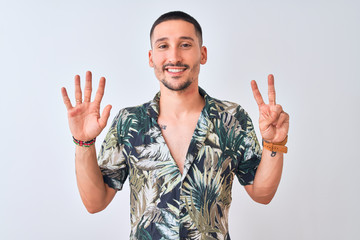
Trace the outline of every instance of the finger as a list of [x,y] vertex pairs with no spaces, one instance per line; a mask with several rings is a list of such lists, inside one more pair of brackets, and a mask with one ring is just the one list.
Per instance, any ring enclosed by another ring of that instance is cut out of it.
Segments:
[[272,124],[276,125],[279,119],[280,115],[283,111],[282,106],[280,105],[276,105],[274,106],[270,106],[270,114],[269,119],[272,123]]
[[261,94],[258,88],[257,84],[255,80],[252,80],[251,83],[251,85],[254,97],[259,107],[264,104],[264,102]]
[[281,112],[283,112],[283,109],[281,105],[278,104],[270,107],[271,111],[277,114],[278,115],[280,115]]
[[274,84],[274,77],[271,73],[268,77],[268,90],[269,104],[272,105],[276,105],[276,96]]
[[104,93],[106,79],[103,77],[102,76],[99,82],[99,84],[95,97],[94,102],[97,102],[99,105],[103,97]]
[[92,73],[89,71],[87,71],[86,74],[86,79],[84,91],[84,102],[89,102],[91,101],[92,85]]
[[75,93],[76,105],[81,104],[82,102],[82,93],[80,83],[80,77],[81,76],[77,75],[75,77]]
[[100,123],[101,128],[105,128],[106,125],[109,117],[110,115],[110,111],[112,107],[111,105],[107,105],[104,109],[101,116],[99,120],[99,125]]
[[278,120],[277,124],[276,125],[277,128],[281,127],[284,123],[288,123],[289,121],[289,116],[286,112],[282,112],[279,117]]
[[62,98],[63,96],[63,101],[68,111],[69,110],[73,108],[73,107],[67,93],[66,88],[62,87],[64,88],[61,88]]

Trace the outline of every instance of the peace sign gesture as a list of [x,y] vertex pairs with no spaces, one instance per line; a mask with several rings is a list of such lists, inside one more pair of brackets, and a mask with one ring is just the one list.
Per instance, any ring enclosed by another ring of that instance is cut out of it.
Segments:
[[84,91],[84,99],[82,99],[82,93],[80,85],[80,76],[78,75],[75,76],[75,95],[76,105],[74,106],[72,105],[65,88],[61,89],[63,100],[68,112],[68,119],[71,132],[74,138],[83,141],[88,141],[98,136],[105,127],[110,114],[111,105],[107,105],[104,109],[100,117],[100,104],[104,93],[105,83],[105,78],[103,77],[100,79],[99,86],[97,91],[93,102],[91,102],[92,86],[92,75],[89,70],[86,74],[86,79]]
[[254,97],[258,105],[259,109],[259,126],[261,135],[263,139],[269,142],[275,143],[282,142],[286,137],[288,133],[289,127],[289,115],[285,112],[283,110],[281,105],[276,104],[276,96],[274,84],[274,77],[271,73],[268,77],[268,92],[269,104],[265,104],[258,88],[256,81],[252,80],[251,85]]

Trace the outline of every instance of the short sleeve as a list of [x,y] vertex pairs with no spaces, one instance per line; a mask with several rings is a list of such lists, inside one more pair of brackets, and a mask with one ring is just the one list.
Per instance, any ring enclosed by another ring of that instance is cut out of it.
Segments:
[[106,136],[102,144],[101,149],[98,156],[98,164],[103,175],[104,182],[111,187],[117,190],[121,190],[126,179],[128,175],[128,168],[124,152],[124,145],[119,143],[118,136],[119,136],[118,129],[119,119],[121,119],[122,112],[121,110],[114,119]]
[[242,150],[241,158],[239,161],[236,171],[236,175],[241,185],[248,185],[252,184],[255,177],[255,174],[261,159],[262,151],[255,132],[252,122],[250,118],[247,113],[243,112],[244,116],[243,126],[245,126],[245,131],[243,136],[241,148]]

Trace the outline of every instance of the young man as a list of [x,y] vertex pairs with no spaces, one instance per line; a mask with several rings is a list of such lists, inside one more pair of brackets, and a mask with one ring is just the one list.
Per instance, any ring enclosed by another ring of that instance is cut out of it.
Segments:
[[202,29],[195,19],[183,12],[170,12],[161,16],[153,25],[150,35],[152,49],[149,52],[149,63],[160,83],[160,91],[153,100],[139,106],[122,109],[115,118],[103,143],[98,158],[93,143],[105,126],[110,113],[111,105],[105,106],[101,117],[99,111],[105,85],[105,79],[101,77],[94,101],[90,103],[91,95],[91,73],[87,71],[83,102],[79,76],[75,76],[75,89],[76,107],[72,106],[65,89],[62,89],[63,98],[68,111],[70,129],[76,144],[76,171],[79,191],[84,204],[89,212],[93,213],[103,210],[112,200],[117,190],[121,190],[126,178],[129,177],[131,205],[131,223],[132,227],[130,239],[230,239],[228,228],[228,214],[231,201],[231,188],[235,174],[253,200],[265,204],[269,203],[275,194],[280,180],[289,124],[289,117],[275,101],[274,79],[272,75],[268,76],[269,104],[265,104],[255,82],[250,82],[260,113],[259,125],[265,148],[261,151],[251,120],[245,111],[237,104],[212,98],[198,86],[200,64],[205,64],[207,60],[207,49],[202,44]]

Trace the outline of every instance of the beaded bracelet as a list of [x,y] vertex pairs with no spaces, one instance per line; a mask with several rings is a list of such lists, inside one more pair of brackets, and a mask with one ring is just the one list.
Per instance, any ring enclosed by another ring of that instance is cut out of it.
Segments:
[[96,138],[93,139],[89,141],[84,142],[86,141],[84,141],[78,140],[73,137],[73,141],[76,145],[84,147],[89,147],[95,143],[96,139]]

